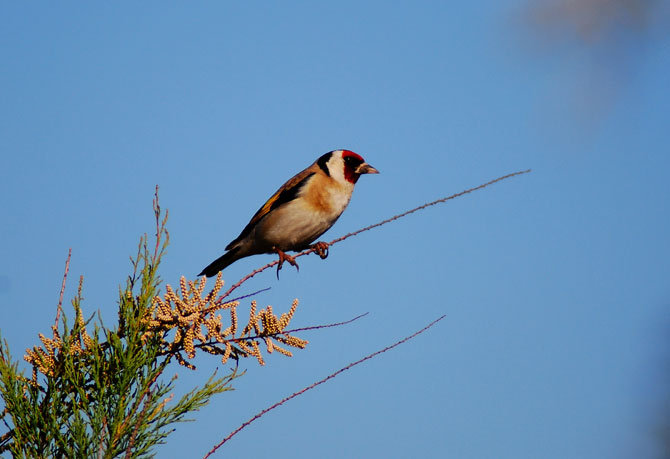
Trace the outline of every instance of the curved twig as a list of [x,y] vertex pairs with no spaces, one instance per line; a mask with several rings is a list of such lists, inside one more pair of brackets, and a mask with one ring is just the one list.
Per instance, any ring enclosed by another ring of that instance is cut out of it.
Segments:
[[282,405],[288,401],[320,385],[337,376],[343,372],[353,367],[392,349],[412,339],[430,328],[438,322],[444,319],[445,315],[443,315],[420,330],[391,345],[366,356],[344,367],[322,379],[296,392],[267,408],[259,412],[232,432],[206,454],[203,459],[206,459],[216,452],[216,450],[222,446],[234,436],[247,426],[270,411]]

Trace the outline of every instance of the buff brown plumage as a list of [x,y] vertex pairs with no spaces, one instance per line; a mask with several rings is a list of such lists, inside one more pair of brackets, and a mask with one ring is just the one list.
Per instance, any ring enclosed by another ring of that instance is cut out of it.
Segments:
[[[363,174],[377,174],[378,170],[368,164],[361,156],[349,150],[335,150],[323,155],[308,167],[290,179],[276,191],[254,215],[238,237],[228,244],[223,255],[208,265],[199,275],[213,276],[232,263],[244,257],[265,253],[277,253],[280,258],[279,269],[284,260],[297,267],[295,260],[285,251],[299,251],[305,249],[332,226],[349,204],[357,180]],[[314,245],[318,254],[324,259],[327,254],[327,243],[319,242]]]

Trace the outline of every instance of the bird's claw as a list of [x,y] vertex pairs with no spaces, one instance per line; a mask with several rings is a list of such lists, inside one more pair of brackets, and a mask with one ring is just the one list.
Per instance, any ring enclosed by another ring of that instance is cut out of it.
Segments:
[[281,250],[277,249],[275,249],[275,250],[279,256],[279,262],[277,266],[277,279],[279,279],[279,272],[282,268],[284,261],[286,261],[291,265],[296,267],[297,271],[299,271],[299,267],[296,261],[295,262],[295,257],[287,254]]
[[325,242],[320,241],[314,244],[311,247],[317,255],[322,259],[326,259],[328,257],[329,251],[329,244]]

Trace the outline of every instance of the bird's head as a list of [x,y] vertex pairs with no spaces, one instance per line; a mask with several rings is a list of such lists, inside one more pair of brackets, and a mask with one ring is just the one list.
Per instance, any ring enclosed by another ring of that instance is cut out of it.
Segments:
[[335,150],[323,155],[317,162],[320,168],[329,176],[341,182],[348,182],[354,185],[361,174],[379,174],[378,170],[367,163],[361,156],[354,152],[349,150]]

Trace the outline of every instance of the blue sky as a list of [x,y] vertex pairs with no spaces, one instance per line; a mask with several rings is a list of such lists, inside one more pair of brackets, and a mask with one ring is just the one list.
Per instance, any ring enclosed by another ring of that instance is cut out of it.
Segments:
[[[271,286],[257,300],[286,311],[295,297],[301,300],[294,326],[335,323],[368,311],[370,315],[348,326],[302,334],[311,344],[290,359],[272,355],[262,369],[249,360],[234,392],[221,395],[169,438],[158,457],[199,457],[254,413],[355,360],[396,341],[445,313],[445,320],[415,340],[350,371],[263,417],[226,444],[219,457],[373,457],[536,458],[653,457],[661,448],[655,433],[667,401],[670,286],[670,197],[668,148],[670,43],[657,9],[643,30],[547,37],[528,26],[525,2],[344,2],[326,5],[285,1],[281,6],[239,2],[80,4],[6,3],[0,15],[0,122],[2,237],[0,241],[0,327],[16,358],[52,325],[68,247],[73,250],[67,298],[73,297],[79,275],[84,275],[85,310],[113,322],[118,285],[123,283],[140,236],[153,230],[151,200],[156,183],[170,216],[171,245],[160,274],[173,285],[182,274],[191,278],[216,257],[281,183],[331,149],[352,148],[382,172],[360,179],[348,210],[324,237],[325,241],[422,204],[517,170],[532,168],[533,172],[363,234],[333,247],[327,261],[302,257],[300,273],[287,266],[278,282],[270,270],[248,282],[246,292]],[[201,358],[196,373],[177,368],[179,391],[205,382],[218,362]],[[241,260],[223,272],[228,285],[273,258],[268,255]]]

